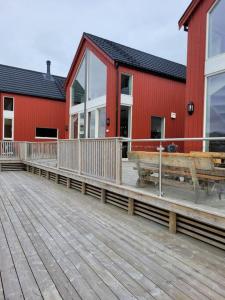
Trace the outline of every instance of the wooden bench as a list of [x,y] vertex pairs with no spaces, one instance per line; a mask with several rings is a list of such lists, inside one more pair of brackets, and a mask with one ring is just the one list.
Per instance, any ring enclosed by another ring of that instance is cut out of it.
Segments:
[[[209,193],[211,187],[211,190],[216,189],[220,199],[223,192],[223,185],[225,182],[225,169],[216,167],[215,164],[216,157],[204,154],[202,155],[194,153],[162,153],[162,183],[171,186],[191,189],[195,191],[196,202],[199,196],[199,190],[204,189]],[[136,151],[134,152],[129,152],[128,157],[130,161],[136,162],[136,168],[138,171],[138,175],[137,186],[142,187],[149,183],[153,182],[155,184],[159,183],[159,152],[150,152]]]

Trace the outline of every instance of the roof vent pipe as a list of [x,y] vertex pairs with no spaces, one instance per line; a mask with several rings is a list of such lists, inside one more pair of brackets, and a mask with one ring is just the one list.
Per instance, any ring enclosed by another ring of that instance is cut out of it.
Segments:
[[51,64],[51,61],[49,60],[46,61],[47,67],[47,76],[49,76],[50,78],[51,74],[50,68]]

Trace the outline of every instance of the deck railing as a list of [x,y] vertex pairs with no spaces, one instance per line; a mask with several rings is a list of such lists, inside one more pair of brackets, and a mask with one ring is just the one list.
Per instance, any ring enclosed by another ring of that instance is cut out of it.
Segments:
[[6,141],[0,141],[0,159],[3,160],[20,160],[25,158],[26,147],[26,143],[24,142]]
[[74,171],[80,174],[94,177],[109,181],[109,180],[120,184],[121,180],[121,144],[120,139],[116,138],[108,139],[90,139],[68,140],[60,140],[58,146],[58,167],[67,170]]
[[49,159],[57,159],[57,142],[27,142],[26,145],[27,145],[26,154],[26,159],[29,160]]

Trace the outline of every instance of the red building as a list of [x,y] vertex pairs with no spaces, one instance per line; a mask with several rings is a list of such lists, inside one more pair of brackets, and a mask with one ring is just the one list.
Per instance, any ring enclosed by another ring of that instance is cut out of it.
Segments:
[[184,105],[185,91],[185,80],[186,70],[185,66],[122,45],[90,34],[84,33],[69,72],[66,82],[66,125],[68,125],[69,131],[66,138],[86,137],[90,138],[124,136],[122,137],[141,138],[184,137],[184,117],[185,109]]
[[13,67],[2,65],[0,65],[0,140],[31,141],[35,141],[52,140],[65,137],[65,107],[64,78],[57,76],[51,75],[50,70],[50,62],[47,62],[47,73],[42,73]]
[[[179,26],[184,28],[188,33],[188,56],[187,65],[186,106],[191,105],[195,110],[185,114],[185,137],[225,137],[225,16],[225,0],[193,0],[179,21]],[[225,144],[216,142],[205,143],[203,150],[218,151],[225,151]],[[192,146],[190,142],[186,148],[187,150]],[[197,149],[202,149],[202,145],[199,143]]]

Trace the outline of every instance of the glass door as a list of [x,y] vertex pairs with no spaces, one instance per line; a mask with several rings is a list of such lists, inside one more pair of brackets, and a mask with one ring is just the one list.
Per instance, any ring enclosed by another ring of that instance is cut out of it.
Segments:
[[[129,106],[121,106],[120,115],[120,136],[125,138],[129,138],[130,137],[130,133],[131,113],[131,107]],[[122,145],[122,156],[123,158],[127,158],[128,150],[129,150],[128,143],[129,142],[123,142]]]

